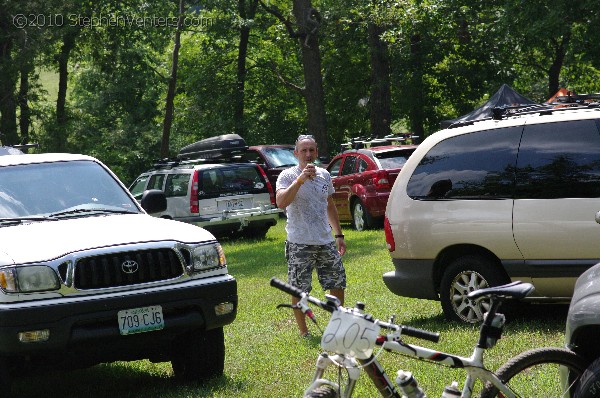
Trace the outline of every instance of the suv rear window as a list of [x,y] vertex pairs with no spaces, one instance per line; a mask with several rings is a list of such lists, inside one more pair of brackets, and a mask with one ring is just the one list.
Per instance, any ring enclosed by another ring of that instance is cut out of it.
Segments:
[[374,155],[379,161],[382,169],[391,169],[402,168],[414,150],[407,151],[404,150],[398,151],[375,152]]
[[256,166],[251,165],[245,166],[241,166],[201,170],[199,176],[199,197],[203,199],[205,198],[222,196],[237,195],[249,193],[268,193],[268,189],[263,178]]

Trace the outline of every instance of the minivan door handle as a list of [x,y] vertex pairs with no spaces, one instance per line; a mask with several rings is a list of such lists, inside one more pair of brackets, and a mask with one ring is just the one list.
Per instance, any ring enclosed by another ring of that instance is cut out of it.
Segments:
[[600,211],[598,211],[595,216],[595,218],[596,222],[600,224]]

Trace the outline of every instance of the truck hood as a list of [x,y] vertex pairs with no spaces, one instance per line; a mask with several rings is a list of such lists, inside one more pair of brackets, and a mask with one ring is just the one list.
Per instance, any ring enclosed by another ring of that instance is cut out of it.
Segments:
[[5,265],[47,261],[72,253],[95,248],[136,243],[164,241],[176,241],[189,243],[215,240],[214,236],[207,231],[196,226],[176,221],[153,217],[146,214],[117,214],[67,219],[55,221],[36,222],[12,226],[0,227],[0,266]]

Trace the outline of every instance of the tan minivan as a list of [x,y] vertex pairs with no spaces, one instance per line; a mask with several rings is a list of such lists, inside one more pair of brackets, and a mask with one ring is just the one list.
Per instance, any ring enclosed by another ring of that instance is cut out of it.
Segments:
[[540,301],[568,301],[572,295],[575,281],[585,270],[600,261],[600,226],[596,221],[600,206],[600,108],[563,108],[508,115],[440,131],[426,138],[403,167],[392,189],[386,210],[384,229],[394,268],[382,276],[386,286],[394,293],[401,296],[441,301],[442,308],[448,318],[473,323],[482,319],[487,304],[467,299],[468,293],[479,288],[519,280],[535,284],[535,291],[529,300]]

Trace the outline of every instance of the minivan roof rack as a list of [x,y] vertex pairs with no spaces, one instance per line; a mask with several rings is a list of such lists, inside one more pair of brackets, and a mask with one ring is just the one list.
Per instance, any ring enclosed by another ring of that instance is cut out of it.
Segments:
[[586,94],[584,95],[562,96],[555,99],[557,102],[538,104],[534,104],[515,106],[505,106],[492,108],[492,116],[475,120],[461,121],[453,123],[447,129],[457,128],[488,120],[501,120],[509,117],[532,114],[548,115],[557,112],[561,112],[576,109],[589,109],[600,108],[600,102],[592,101],[600,98],[600,94]]

